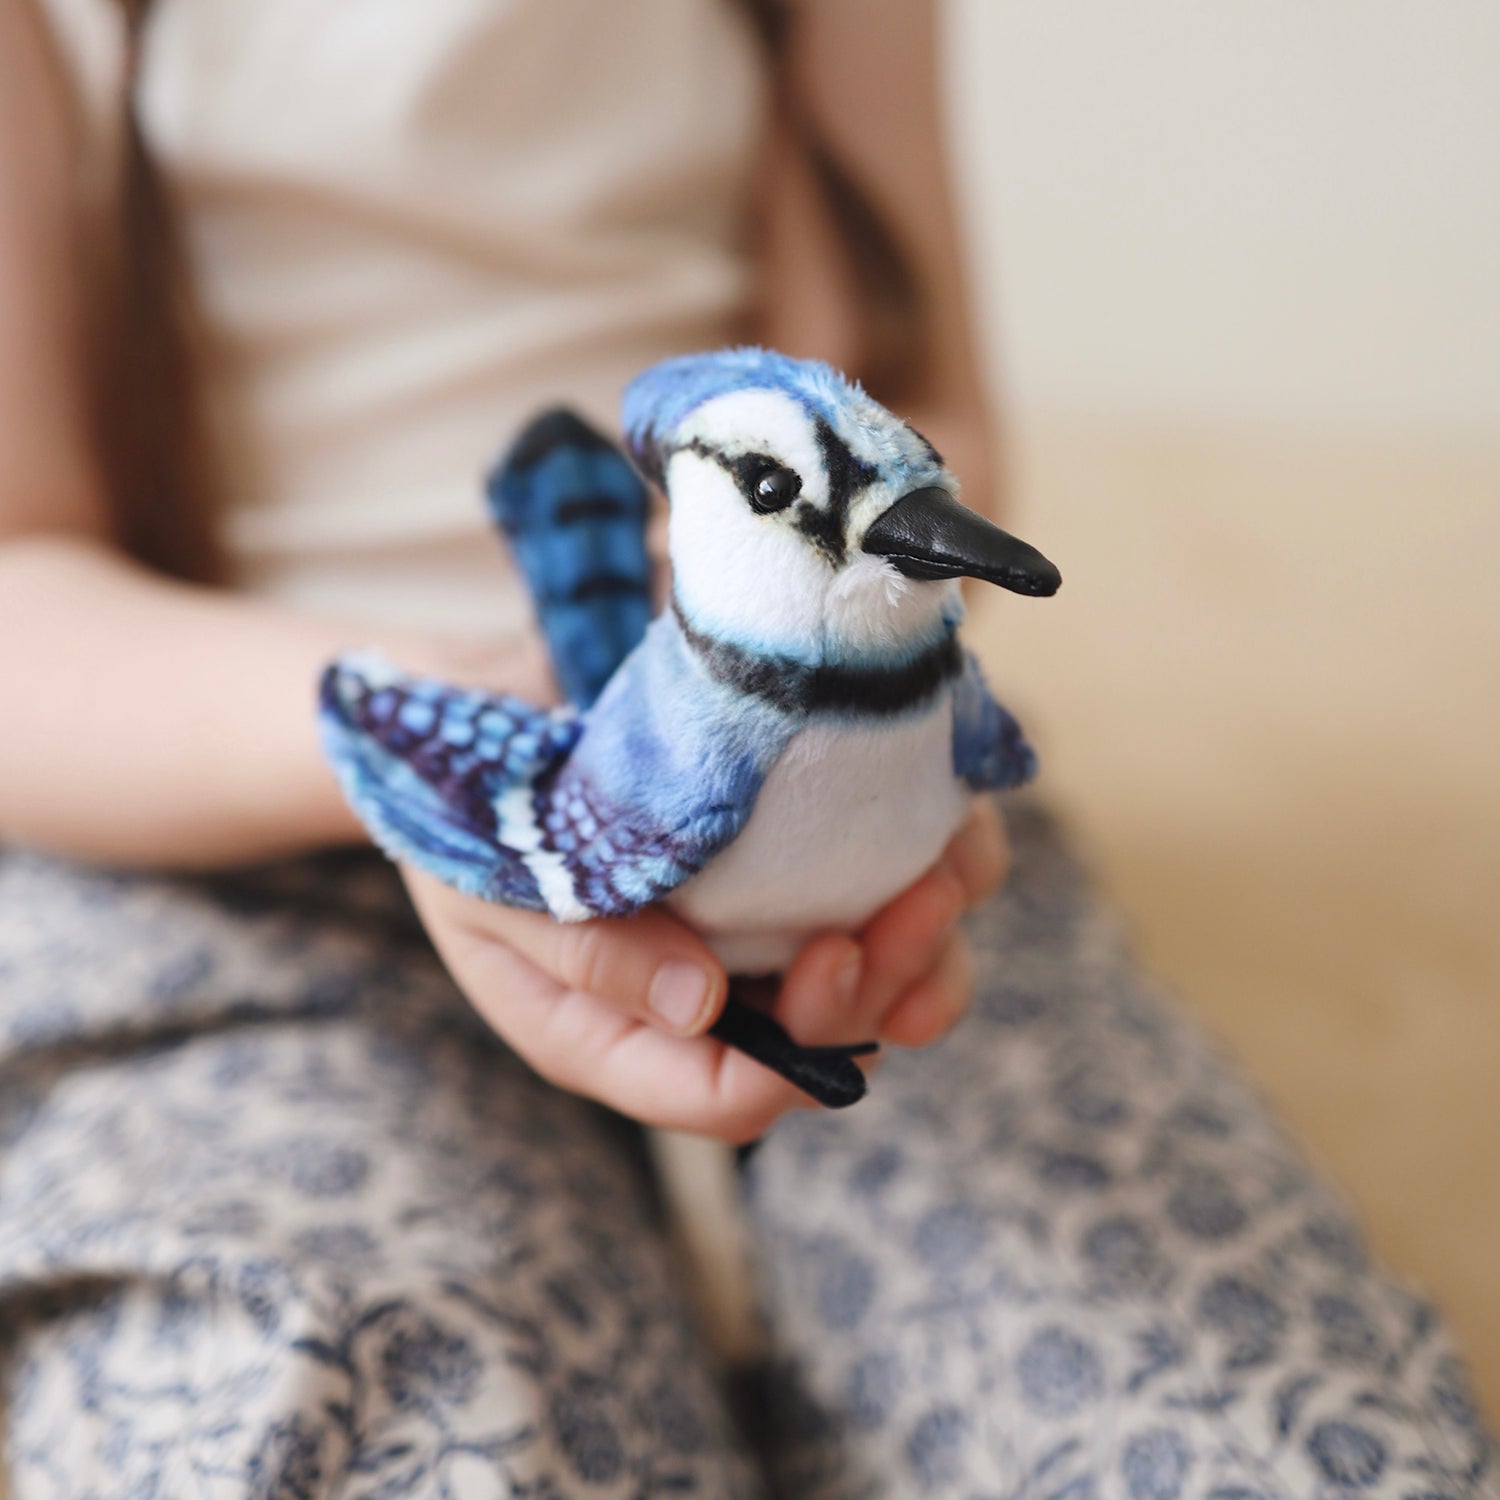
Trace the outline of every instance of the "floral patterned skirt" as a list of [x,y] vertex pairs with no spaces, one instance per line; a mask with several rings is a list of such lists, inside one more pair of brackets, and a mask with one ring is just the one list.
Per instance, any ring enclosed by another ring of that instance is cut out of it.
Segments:
[[448,1497],[786,1497],[791,1500],[932,1496],[985,1500],[1286,1500],[1353,1495],[1428,1500],[1500,1496],[1500,1473],[1445,1332],[1427,1305],[1370,1269],[1355,1226],[1228,1065],[1142,980],[1046,817],[1022,804],[1011,816],[1018,863],[1008,890],[973,922],[983,971],[975,1012],[945,1044],[893,1058],[855,1111],[786,1119],[751,1158],[744,1176],[772,1357],[753,1422],[736,1424],[691,1325],[636,1132],[615,1117],[544,1085],[486,1031],[443,974],[388,870],[371,858],[328,858],[224,880],[109,876],[14,852],[0,854],[0,1484],[13,1500]]

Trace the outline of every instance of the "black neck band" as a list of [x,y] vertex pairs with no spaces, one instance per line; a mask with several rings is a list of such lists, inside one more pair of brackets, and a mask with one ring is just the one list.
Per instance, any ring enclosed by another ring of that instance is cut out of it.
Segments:
[[699,630],[688,621],[674,596],[673,613],[687,643],[715,679],[747,695],[757,697],[790,714],[805,715],[820,712],[840,712],[874,715],[895,715],[917,707],[963,671],[963,655],[955,635],[950,632],[932,646],[900,665],[867,667],[813,666],[785,656],[758,654]]

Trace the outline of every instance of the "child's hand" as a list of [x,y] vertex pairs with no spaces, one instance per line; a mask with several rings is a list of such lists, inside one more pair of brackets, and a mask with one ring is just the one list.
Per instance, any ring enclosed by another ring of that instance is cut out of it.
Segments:
[[[626,918],[571,924],[465,897],[417,870],[402,868],[417,909],[451,973],[484,1018],[543,1078],[642,1121],[740,1142],[758,1137],[786,1110],[811,1105],[799,1090],[704,1032],[722,1011],[728,989],[726,974],[701,939],[661,909]],[[852,1042],[876,1036],[909,1047],[935,1041],[960,1018],[970,998],[973,961],[955,923],[964,910],[989,894],[1002,880],[1009,859],[998,812],[982,799],[935,869],[883,909],[857,937],[829,934],[805,947],[787,974],[774,1014],[804,1043]]]

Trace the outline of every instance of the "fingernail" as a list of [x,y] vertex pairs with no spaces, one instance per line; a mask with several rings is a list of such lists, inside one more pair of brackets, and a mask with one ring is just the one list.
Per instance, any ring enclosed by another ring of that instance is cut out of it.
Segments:
[[681,961],[671,961],[659,968],[653,977],[648,998],[648,1005],[653,1014],[670,1029],[681,1032],[691,1031],[707,1006],[712,986],[711,977],[695,965]]
[[833,977],[834,996],[842,1008],[851,1008],[857,995],[862,974],[863,962],[863,951],[856,945],[840,964]]

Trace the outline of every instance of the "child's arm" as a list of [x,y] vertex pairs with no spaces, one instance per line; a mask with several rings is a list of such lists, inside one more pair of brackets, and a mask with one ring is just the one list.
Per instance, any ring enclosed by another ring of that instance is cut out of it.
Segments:
[[[296,614],[225,592],[176,584],[136,567],[87,534],[15,526],[16,504],[0,489],[0,701],[7,705],[0,741],[0,836],[98,862],[181,868],[222,865],[362,838],[317,747],[314,688],[321,665],[342,649],[370,642],[380,633]],[[382,648],[412,668],[488,683],[536,700],[547,693],[546,673],[535,650],[477,663],[438,642],[387,637]]]
[[[101,861],[170,866],[222,864],[361,836],[319,754],[314,725],[315,682],[320,664],[340,648],[363,643],[370,632],[297,615],[233,595],[169,582],[137,567],[110,548],[98,476],[90,457],[78,298],[72,120],[67,95],[35,11],[16,0],[0,0],[0,704],[0,839],[14,839]],[[450,671],[536,695],[546,682],[535,655],[478,665],[450,658],[440,642],[392,639],[389,654],[415,667]]]

